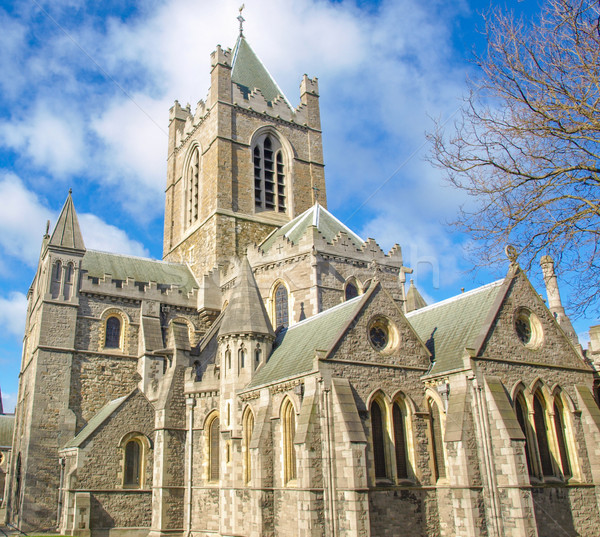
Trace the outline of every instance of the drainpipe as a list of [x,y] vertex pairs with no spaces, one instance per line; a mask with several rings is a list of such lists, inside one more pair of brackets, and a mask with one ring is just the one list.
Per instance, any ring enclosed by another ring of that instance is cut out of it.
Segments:
[[189,412],[188,437],[188,459],[187,464],[188,468],[187,477],[187,494],[188,498],[187,505],[187,519],[186,523],[187,529],[187,536],[190,537],[192,529],[192,485],[193,467],[192,469],[193,461],[193,421],[194,415],[195,399],[187,397],[186,402]]

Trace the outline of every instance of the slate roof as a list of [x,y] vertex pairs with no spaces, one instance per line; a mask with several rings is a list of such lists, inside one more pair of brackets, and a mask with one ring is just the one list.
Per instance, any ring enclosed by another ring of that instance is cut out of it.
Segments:
[[471,348],[484,326],[492,306],[502,287],[503,280],[497,281],[407,314],[407,318],[421,339],[432,354],[434,365],[428,374],[436,374],[463,367],[463,357],[466,348]]
[[166,262],[131,256],[115,254],[92,250],[87,250],[82,260],[82,269],[87,271],[89,276],[101,278],[106,274],[110,274],[113,279],[125,280],[132,277],[135,281],[146,282],[155,282],[181,288],[183,292],[189,292],[199,286],[190,270],[186,265]]
[[280,96],[289,104],[285,96],[264,65],[252,49],[242,34],[237,41],[232,54],[233,56],[231,78],[233,83],[237,84],[244,93],[250,93],[255,89],[259,89],[267,102],[273,102],[276,98]]
[[92,417],[84,428],[70,441],[64,446],[64,449],[80,447],[111,415],[128,398],[128,394],[109,402],[96,414]]
[[81,250],[85,250],[85,247],[71,195],[71,190],[69,194],[60,214],[50,240],[49,244],[54,246]]
[[345,232],[353,244],[359,249],[364,243],[364,240],[340,221],[332,214],[324,208],[317,202],[315,205],[280,228],[276,230],[264,240],[260,247],[264,252],[268,252],[273,245],[280,237],[284,236],[294,244],[297,244],[307,231],[309,227],[314,226],[319,230],[327,242],[331,243],[341,232]]
[[0,414],[0,448],[6,449],[12,447],[13,433],[14,428],[15,414]]
[[371,295],[367,293],[313,316],[290,327],[285,331],[279,333],[275,341],[275,349],[268,360],[256,374],[247,388],[253,388],[309,372],[313,369],[316,350],[328,351],[335,344],[340,333],[350,322],[361,308],[365,299]]

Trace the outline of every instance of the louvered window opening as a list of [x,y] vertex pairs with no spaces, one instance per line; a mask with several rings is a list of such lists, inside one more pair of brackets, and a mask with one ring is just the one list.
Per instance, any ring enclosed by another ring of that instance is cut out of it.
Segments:
[[187,221],[188,227],[198,220],[199,214],[199,189],[200,167],[200,157],[199,150],[196,146],[193,151],[190,161],[188,169],[187,202],[188,208]]
[[269,210],[281,212],[286,212],[285,177],[285,166],[281,149],[276,147],[270,136],[266,136],[262,142],[256,145],[253,152],[254,170],[255,194],[255,207],[260,210]]

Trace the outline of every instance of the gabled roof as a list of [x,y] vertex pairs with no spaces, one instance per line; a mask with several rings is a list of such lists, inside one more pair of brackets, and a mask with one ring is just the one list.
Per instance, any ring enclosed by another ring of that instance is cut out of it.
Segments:
[[283,226],[275,231],[264,240],[260,247],[264,252],[268,252],[273,245],[279,238],[283,237],[295,244],[297,244],[310,227],[316,227],[321,233],[327,242],[331,242],[342,232],[347,234],[349,238],[356,247],[360,248],[365,242],[362,238],[336,218],[336,217],[324,208],[317,202],[312,207]]
[[242,34],[240,35],[233,50],[233,54],[231,78],[232,82],[238,85],[245,93],[249,93],[258,88],[267,102],[271,102],[275,101],[277,97],[281,97],[289,104],[284,94],[266,68],[252,49]]
[[423,298],[416,287],[413,280],[411,278],[409,289],[406,296],[406,311],[407,313],[426,307],[427,305],[426,301]]
[[370,294],[366,293],[298,323],[279,333],[274,345],[275,349],[266,363],[256,374],[248,386],[252,388],[309,372],[313,369],[316,352],[320,350],[329,351],[336,342],[339,335],[355,316],[363,305],[364,301]]
[[231,294],[228,306],[223,317],[219,333],[220,336],[234,334],[259,334],[274,337],[274,333],[265,309],[264,304],[247,258],[244,256],[236,282]]
[[80,447],[121,405],[131,394],[112,400],[107,404],[96,414],[92,417],[84,428],[70,441],[64,446],[64,449]]
[[92,250],[87,250],[82,260],[82,270],[87,271],[89,276],[100,278],[109,273],[113,279],[122,280],[129,278],[142,282],[156,282],[162,284],[168,284],[179,288],[184,292],[189,292],[193,289],[199,287],[190,269],[185,265],[137,257],[109,253]]
[[421,339],[433,355],[434,363],[429,373],[435,374],[463,367],[463,357],[466,348],[473,348],[476,340],[486,323],[490,311],[502,288],[503,280],[497,281],[407,314],[407,318]]
[[58,247],[82,250],[86,250],[71,195],[70,191],[61,212],[49,242],[49,245]]

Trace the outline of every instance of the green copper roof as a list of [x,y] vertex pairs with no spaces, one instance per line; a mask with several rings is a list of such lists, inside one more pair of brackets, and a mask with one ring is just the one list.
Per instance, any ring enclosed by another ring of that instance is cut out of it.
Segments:
[[233,54],[231,78],[233,83],[237,84],[244,91],[248,93],[259,88],[267,102],[272,102],[279,96],[283,97],[289,104],[283,93],[266,68],[262,63],[243,36],[240,36],[234,48]]
[[421,339],[433,355],[434,364],[429,374],[436,374],[462,367],[465,349],[471,347],[484,326],[488,314],[500,290],[504,279],[492,283],[432,305],[417,310],[405,315]]
[[275,344],[275,349],[267,362],[257,373],[248,386],[252,388],[309,372],[313,369],[316,350],[328,351],[334,344],[340,333],[358,312],[365,297],[370,296],[365,294],[348,301],[298,323],[278,335]]
[[0,414],[0,448],[10,448],[12,445],[14,424],[15,418],[14,414]]
[[88,423],[79,433],[79,434],[65,445],[64,449],[79,447],[96,431],[113,412],[117,410],[122,403],[126,400],[128,396],[123,396],[108,403],[96,414],[90,419]]
[[129,278],[142,282],[156,282],[162,284],[168,284],[180,287],[184,293],[188,293],[194,288],[198,288],[198,284],[188,267],[184,265],[130,256],[121,255],[91,250],[87,250],[83,258],[82,269],[88,272],[89,276],[101,278],[106,274],[111,274],[113,279],[122,280]]
[[321,233],[327,242],[331,243],[341,232],[345,232],[353,244],[359,248],[365,243],[359,236],[319,204],[315,202],[315,205],[280,228],[275,231],[264,240],[260,247],[264,252],[268,252],[272,246],[280,237],[284,236],[294,244],[297,244],[311,226],[316,227]]

